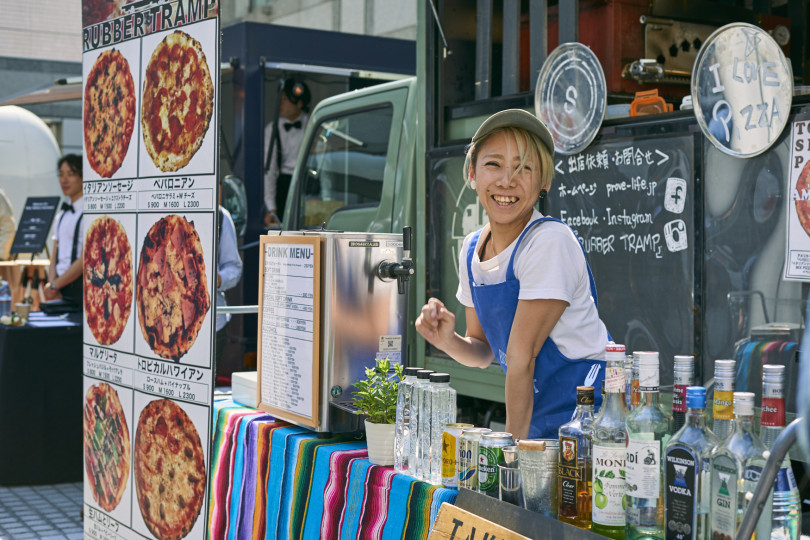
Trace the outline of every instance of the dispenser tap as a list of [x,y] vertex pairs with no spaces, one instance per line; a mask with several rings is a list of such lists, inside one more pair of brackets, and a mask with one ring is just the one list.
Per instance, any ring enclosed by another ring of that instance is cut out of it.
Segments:
[[380,263],[377,270],[377,274],[379,278],[385,281],[393,279],[397,279],[398,290],[399,294],[404,294],[406,285],[410,276],[414,274],[413,262],[410,256],[411,246],[411,227],[403,227],[403,260],[400,262],[390,262],[384,261]]

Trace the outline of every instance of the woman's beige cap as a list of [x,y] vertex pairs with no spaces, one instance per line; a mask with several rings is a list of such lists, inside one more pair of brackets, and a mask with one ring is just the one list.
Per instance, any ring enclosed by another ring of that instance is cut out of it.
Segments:
[[554,144],[552,136],[547,127],[534,115],[522,109],[508,109],[496,113],[492,115],[483,122],[476,132],[472,139],[472,143],[475,143],[487,136],[495,130],[510,127],[516,127],[524,129],[529,132],[537,135],[546,146],[553,158],[554,154]]

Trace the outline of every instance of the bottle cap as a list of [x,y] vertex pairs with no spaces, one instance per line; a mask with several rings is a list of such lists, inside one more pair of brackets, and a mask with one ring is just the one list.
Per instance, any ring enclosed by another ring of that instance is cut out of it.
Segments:
[[659,364],[659,353],[652,351],[641,351],[633,354],[635,358],[637,354],[638,362],[639,366],[649,366],[653,365],[658,366]]
[[590,386],[577,386],[577,394],[576,399],[577,405],[594,405],[594,387]]
[[688,409],[706,409],[706,388],[699,386],[688,386],[686,389],[686,403]]
[[735,378],[736,372],[736,361],[731,359],[722,359],[720,360],[715,360],[715,378]]
[[694,368],[694,356],[690,355],[674,355],[674,370],[687,370],[692,371]]
[[450,381],[450,375],[446,373],[432,373],[428,376],[431,383],[445,383]]
[[763,376],[763,383],[773,383],[780,384],[784,383],[785,365],[766,364],[762,366]]
[[432,370],[428,370],[422,369],[417,372],[417,375],[418,379],[423,380],[428,380],[430,375],[430,374],[434,372]]
[[625,356],[625,346],[620,344],[610,343],[605,347],[605,359],[608,361],[612,361],[623,360]]
[[735,416],[752,416],[754,413],[754,402],[755,394],[751,392],[734,392],[733,396],[734,402],[733,408]]
[[409,366],[411,367],[406,367],[404,372],[405,376],[417,376],[418,372],[422,369],[421,368],[413,366]]

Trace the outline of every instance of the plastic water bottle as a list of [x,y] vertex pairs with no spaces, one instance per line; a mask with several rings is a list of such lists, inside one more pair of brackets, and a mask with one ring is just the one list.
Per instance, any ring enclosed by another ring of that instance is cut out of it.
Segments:
[[11,290],[7,281],[3,280],[4,281],[0,281],[0,316],[6,315],[11,313],[11,305],[12,301],[11,294]]
[[445,425],[455,423],[456,419],[456,391],[449,386],[450,375],[445,373],[432,373],[430,377],[430,384],[426,401],[430,403],[430,431],[428,455],[429,473],[422,474],[426,482],[436,485],[442,484],[442,447]]
[[[428,379],[415,389],[418,401],[418,430],[416,436],[416,442],[418,445],[417,456],[418,464],[418,478],[424,481],[429,481],[430,475],[430,450],[431,444],[432,414],[431,388],[433,383],[429,379],[435,374],[432,372],[428,375]],[[421,371],[419,377],[423,376]]]
[[420,469],[421,459],[419,439],[419,433],[421,421],[420,417],[422,396],[424,388],[429,384],[429,375],[434,372],[431,370],[419,370],[417,373],[417,380],[413,382],[409,422],[409,453],[408,458],[409,474],[421,480],[421,473]]
[[409,468],[408,458],[410,451],[410,436],[409,427],[411,402],[413,385],[417,379],[418,367],[406,367],[404,380],[400,381],[398,389],[395,431],[394,462],[394,468],[397,473],[409,473]]

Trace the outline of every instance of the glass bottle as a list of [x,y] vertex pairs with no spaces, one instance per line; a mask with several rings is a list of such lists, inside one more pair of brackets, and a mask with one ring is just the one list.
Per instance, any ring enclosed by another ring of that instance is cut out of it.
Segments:
[[416,367],[406,367],[403,380],[399,381],[397,400],[394,451],[394,468],[397,473],[409,473],[408,458],[410,451],[410,417],[411,401],[414,382],[417,380],[417,374],[420,368]]
[[639,388],[639,352],[633,352],[633,367],[631,377],[632,380],[631,385],[631,393],[630,408],[627,410],[631,410],[639,405],[640,401]]
[[723,442],[726,437],[732,432],[734,422],[733,405],[736,371],[735,372],[736,360],[725,359],[715,361],[715,370],[712,414],[713,422],[712,430],[720,442]]
[[594,402],[594,388],[590,386],[577,386],[576,408],[571,420],[559,428],[560,453],[558,471],[558,519],[584,529],[591,529],[591,475],[593,414]]
[[687,411],[684,426],[675,433],[665,447],[664,467],[666,540],[710,540],[709,512],[710,508],[710,455],[719,442],[707,425],[706,410],[706,389],[701,386],[691,386],[686,388],[686,401]]
[[673,430],[678,431],[684,425],[687,411],[686,396],[686,387],[694,385],[694,356],[690,355],[675,355],[674,360],[673,380],[674,379],[672,400]]
[[[711,537],[720,540],[733,540],[737,533],[743,514],[757,484],[766,460],[764,456],[765,447],[753,431],[754,401],[754,394],[749,392],[735,392],[733,397],[734,403],[734,418],[732,432],[711,454]],[[770,511],[767,516],[762,514],[756,526],[756,537],[761,538],[770,538]]]
[[632,389],[633,377],[632,377],[634,362],[634,355],[626,355],[624,364],[625,382],[625,395],[627,407],[629,412],[632,405]]
[[592,531],[598,534],[619,540],[623,540],[625,536],[625,451],[627,435],[625,428],[625,419],[627,415],[626,401],[621,395],[624,388],[624,376],[623,369],[625,350],[623,345],[609,344],[606,348],[606,365],[605,386],[606,396],[599,413],[593,424],[592,495]]
[[629,413],[626,419],[627,440],[626,455],[626,539],[649,538],[664,538],[664,493],[661,478],[663,471],[661,456],[663,448],[671,432],[671,419],[668,413],[659,403],[659,353],[646,351],[638,353],[639,390],[640,404]]
[[[790,458],[786,455],[777,474],[772,494],[771,523],[771,539],[798,539],[801,528],[801,502],[798,487],[791,467]],[[767,364],[762,366],[763,376],[762,407],[760,438],[769,452],[785,425],[784,379],[785,366]]]
[[408,460],[409,466],[409,474],[419,479],[422,478],[420,446],[419,442],[420,424],[429,422],[421,422],[420,414],[421,410],[420,404],[423,399],[424,388],[429,384],[429,375],[434,371],[422,369],[417,372],[417,379],[414,383],[412,392],[409,425],[409,439],[410,439]]
[[431,373],[429,390],[426,394],[425,404],[430,403],[430,428],[429,445],[427,451],[427,459],[425,463],[427,473],[423,474],[425,481],[435,485],[442,485],[442,447],[445,425],[455,423],[456,419],[456,390],[449,386],[450,375],[446,373]]

